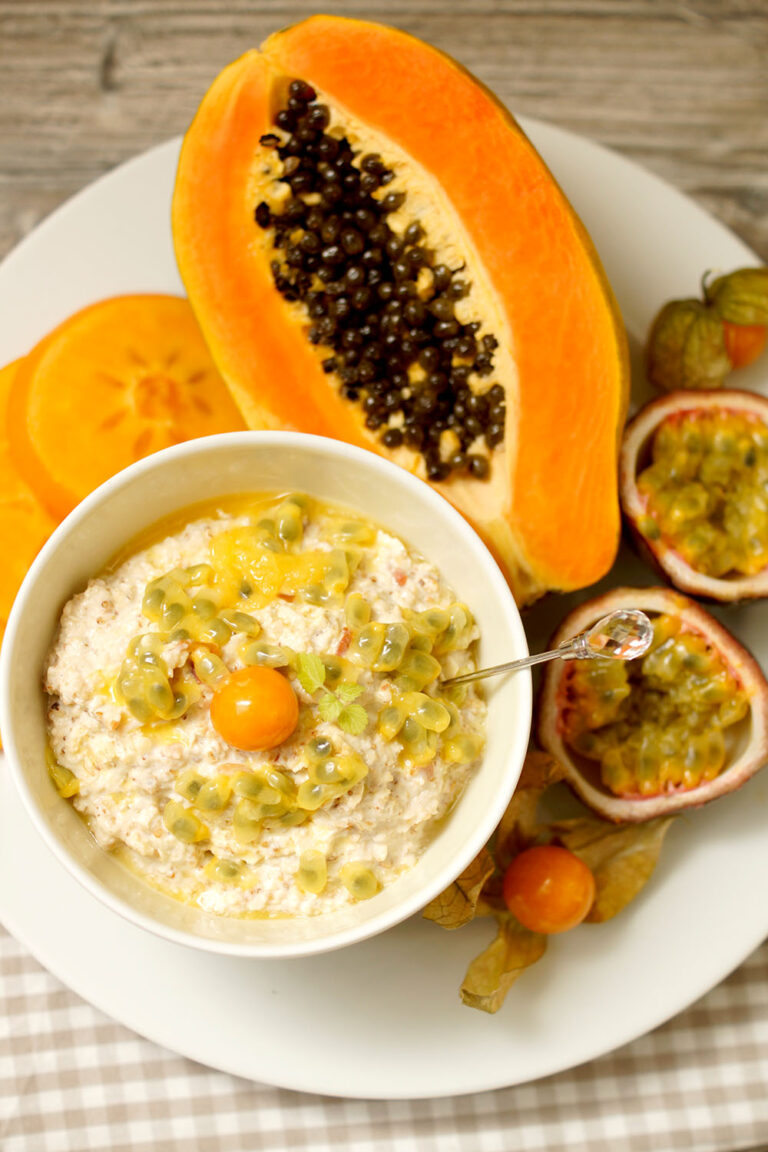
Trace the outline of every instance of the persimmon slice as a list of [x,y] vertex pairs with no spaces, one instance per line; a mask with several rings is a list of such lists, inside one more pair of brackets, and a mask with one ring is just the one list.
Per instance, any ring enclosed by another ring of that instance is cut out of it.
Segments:
[[143,457],[184,440],[244,428],[243,421],[211,359],[190,306],[185,299],[169,295],[149,294],[114,297],[97,303],[75,314],[42,340],[19,366],[12,383],[8,412],[11,453],[18,470],[51,514],[62,518],[91,491],[116,472]]
[[[29,566],[42,545],[56,526],[56,522],[44,509],[12,463],[5,420],[0,420],[0,548],[4,561],[0,566],[0,639],[3,634],[12,603]],[[0,369],[0,411],[5,412],[11,387],[21,361],[18,360]]]

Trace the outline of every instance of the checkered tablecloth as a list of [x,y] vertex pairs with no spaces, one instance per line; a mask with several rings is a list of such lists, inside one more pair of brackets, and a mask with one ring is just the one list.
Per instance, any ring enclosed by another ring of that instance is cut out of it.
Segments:
[[383,1102],[349,1101],[295,1093],[252,1083],[202,1067],[145,1041],[79,999],[37,964],[16,941],[0,930],[0,1149],[4,1152],[325,1152],[553,1152],[563,1149],[585,1152],[730,1152],[768,1149],[768,943],[759,950],[723,984],[667,1025],[602,1059],[536,1083],[453,1099]]

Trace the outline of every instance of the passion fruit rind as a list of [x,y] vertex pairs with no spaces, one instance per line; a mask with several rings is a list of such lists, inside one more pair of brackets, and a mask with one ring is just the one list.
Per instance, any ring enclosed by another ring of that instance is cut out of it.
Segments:
[[661,426],[671,418],[721,413],[760,421],[768,433],[768,399],[753,393],[738,390],[718,391],[711,390],[693,393],[689,391],[672,392],[645,405],[626,427],[620,452],[619,471],[620,500],[625,522],[639,551],[668,582],[678,590],[713,602],[732,603],[768,597],[768,566],[754,573],[730,572],[724,575],[713,575],[697,569],[680,551],[675,541],[660,530],[658,522],[648,514],[648,498],[638,485],[638,477],[646,466],[650,445]]
[[621,608],[640,608],[653,616],[663,615],[679,617],[683,630],[702,636],[723,661],[747,698],[748,713],[738,726],[738,738],[732,740],[725,766],[719,774],[695,787],[646,795],[617,796],[602,782],[599,766],[578,755],[567,743],[563,715],[563,698],[566,679],[570,674],[568,661],[553,661],[545,670],[537,706],[536,732],[539,744],[563,765],[567,781],[583,802],[604,818],[617,822],[639,823],[707,803],[738,788],[759,770],[768,759],[768,682],[754,658],[726,629],[698,604],[677,592],[661,587],[633,588],[621,587],[582,604],[566,617],[552,639],[552,647],[588,628],[604,615]]

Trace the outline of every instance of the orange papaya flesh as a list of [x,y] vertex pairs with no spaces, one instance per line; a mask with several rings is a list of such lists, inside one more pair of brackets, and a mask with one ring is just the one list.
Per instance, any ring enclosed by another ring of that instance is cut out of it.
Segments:
[[50,513],[60,519],[99,484],[137,459],[183,440],[244,428],[244,422],[211,358],[190,305],[184,298],[157,293],[114,297],[97,302],[64,321],[29,353],[14,376],[8,407],[10,446],[15,466]]
[[3,635],[13,601],[27,571],[37,553],[56,526],[56,522],[43,508],[30,488],[15,469],[11,457],[5,414],[12,383],[21,361],[18,360],[0,369],[0,411],[2,415],[0,422],[0,550],[4,559],[0,569],[0,640]]
[[340,395],[336,373],[322,370],[333,349],[309,344],[307,308],[278,294],[269,265],[276,253],[254,219],[254,209],[276,184],[275,150],[259,143],[286,102],[290,80],[300,78],[312,86],[331,113],[330,134],[347,136],[356,156],[377,151],[396,176],[389,188],[406,191],[403,217],[422,221],[440,259],[447,253],[470,284],[469,313],[500,341],[492,376],[478,384],[501,383],[507,398],[503,442],[489,453],[489,479],[453,472],[435,486],[473,522],[507,572],[520,603],[551,589],[568,590],[594,582],[610,567],[618,544],[619,520],[616,492],[617,444],[626,409],[628,378],[625,338],[615,301],[588,236],[532,145],[499,102],[452,59],[393,28],[320,15],[277,34],[227,68],[213,83],[184,141],[172,209],[174,237],[181,274],[211,351],[250,427],[292,427],[359,443],[425,476],[425,461],[417,449],[383,446],[379,432],[366,426],[363,408]]

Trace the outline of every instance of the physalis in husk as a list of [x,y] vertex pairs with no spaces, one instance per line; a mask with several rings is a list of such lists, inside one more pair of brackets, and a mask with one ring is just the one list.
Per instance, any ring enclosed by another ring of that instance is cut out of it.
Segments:
[[[459,991],[464,1004],[491,1013],[498,1011],[514,981],[545,953],[549,934],[562,929],[553,920],[548,923],[547,932],[531,930],[512,914],[505,899],[505,880],[513,863],[520,860],[535,847],[548,846],[565,850],[561,859],[572,855],[571,874],[590,876],[594,885],[585,890],[595,893],[584,920],[592,924],[609,920],[625,908],[645,886],[657,863],[664,837],[673,818],[662,818],[642,824],[619,825],[591,816],[540,824],[537,817],[540,802],[545,791],[564,777],[562,766],[550,755],[534,750],[528,753],[516,790],[499,825],[488,844],[457,879],[427,906],[422,915],[447,929],[458,929],[480,915],[495,918],[497,933],[490,945],[470,963]],[[559,854],[549,853],[556,861]]]
[[709,389],[721,387],[730,371],[749,365],[763,353],[768,333],[768,267],[741,269],[715,279],[706,274],[702,281],[702,298],[673,300],[664,306],[653,321],[646,346],[646,368],[649,381],[664,392],[682,389]]

